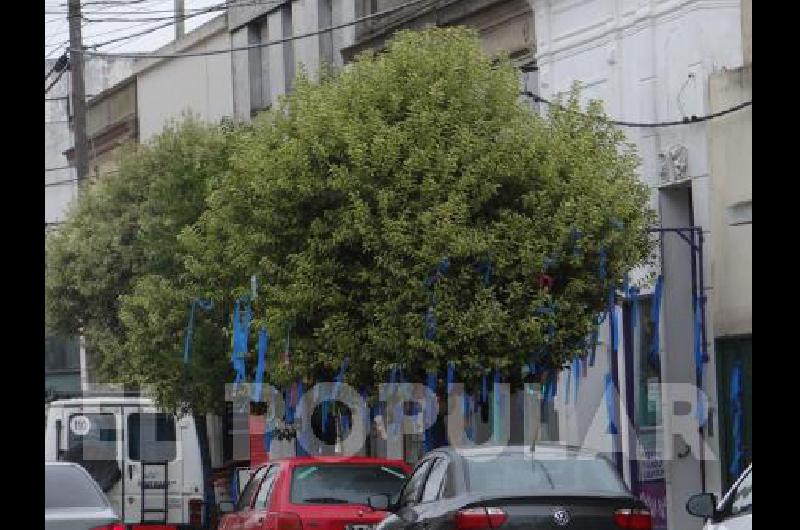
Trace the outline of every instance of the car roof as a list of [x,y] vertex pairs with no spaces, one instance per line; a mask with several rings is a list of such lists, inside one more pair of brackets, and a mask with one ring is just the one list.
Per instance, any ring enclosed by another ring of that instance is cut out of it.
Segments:
[[155,406],[154,402],[151,398],[127,396],[98,396],[96,397],[89,397],[73,398],[53,401],[49,403],[50,408],[80,406],[99,406],[124,405]]
[[77,464],[72,462],[60,461],[45,461],[45,467],[76,467],[82,469],[82,467]]
[[299,457],[291,457],[279,458],[271,461],[286,464],[290,466],[302,465],[325,464],[368,464],[377,465],[408,466],[403,460],[371,457],[355,456],[303,456]]
[[533,456],[545,458],[568,457],[583,457],[596,458],[601,456],[598,452],[578,446],[563,444],[555,442],[537,442],[533,447],[526,445],[486,445],[467,447],[445,447],[435,450],[462,457],[486,457],[506,455],[527,454]]

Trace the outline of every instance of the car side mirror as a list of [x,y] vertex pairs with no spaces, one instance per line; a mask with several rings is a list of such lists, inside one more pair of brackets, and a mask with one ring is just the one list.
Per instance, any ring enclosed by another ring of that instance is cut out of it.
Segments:
[[229,501],[223,501],[218,504],[218,506],[219,512],[224,514],[231,513],[233,512],[235,508],[233,503]]
[[374,510],[379,511],[386,511],[390,509],[391,503],[389,495],[383,494],[375,494],[377,495],[372,495],[367,498],[367,502],[370,507]]
[[687,500],[686,509],[690,515],[707,519],[713,519],[716,514],[716,496],[712,493],[704,493],[694,495]]

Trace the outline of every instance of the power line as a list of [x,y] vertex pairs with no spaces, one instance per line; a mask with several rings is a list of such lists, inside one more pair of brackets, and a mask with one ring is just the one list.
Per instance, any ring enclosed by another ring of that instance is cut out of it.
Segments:
[[74,167],[69,165],[67,166],[55,167],[51,168],[47,168],[46,167],[45,172],[59,171],[59,170],[70,169]]
[[[608,123],[619,126],[641,128],[654,128],[699,123],[720,117],[730,113],[738,111],[752,105],[752,101],[747,101],[731,107],[708,115],[698,117],[694,115],[678,120],[648,123],[624,121],[613,120],[609,120]],[[525,91],[520,94],[531,98],[535,101],[544,103],[550,106],[556,107],[562,110],[571,110],[558,103],[552,102],[537,94],[527,91]],[[585,116],[583,113],[578,113]]]
[[[110,44],[134,38],[155,32],[160,29],[174,25],[176,22],[176,17],[164,17],[170,21],[163,24],[135,33],[113,39],[97,44],[93,44],[91,48],[98,48]],[[220,10],[219,6],[211,6],[189,14],[185,14],[182,16],[177,18],[181,20],[185,20]],[[122,57],[123,55],[113,54],[118,57]],[[259,5],[267,5],[269,4],[259,3]]]
[[[231,7],[260,6],[266,6],[272,2],[253,0],[225,2],[204,8],[193,8],[184,10],[187,12],[194,12],[203,11],[209,9],[216,11],[224,11]],[[134,11],[114,11],[106,12],[103,14],[126,15],[149,14],[163,13],[167,14],[171,13],[174,14],[174,9],[141,9]],[[83,14],[96,14],[102,12],[101,10],[85,10]],[[46,14],[66,14],[66,11],[45,11]]]
[[45,95],[49,93],[52,88],[57,84],[63,75],[66,70],[66,68],[60,71],[59,71],[58,75],[51,83],[51,84],[46,87],[45,91]]
[[75,50],[79,53],[92,56],[111,56],[125,58],[175,58],[207,56],[261,48],[293,41],[329,32],[351,26],[375,18],[381,17],[431,0],[413,0],[385,10],[357,18],[352,21],[301,34],[265,42],[242,46],[223,49],[169,54],[163,53],[112,53],[87,50]]
[[57,70],[60,72],[66,68],[68,64],[68,57],[66,53],[58,58],[52,68],[46,73],[45,78],[45,83],[49,77]]
[[[46,182],[44,185],[45,188],[58,186],[70,184],[79,182],[81,179],[74,177],[64,179],[50,182]],[[108,170],[103,172],[100,176],[112,176],[118,174],[118,170]],[[90,182],[94,182],[98,179],[95,177],[89,177],[85,179]],[[72,166],[68,166],[66,167],[72,168]]]
[[45,183],[44,186],[46,188],[64,185],[69,184],[73,184],[78,182],[78,178],[69,178],[71,179],[67,179],[56,181],[54,181],[49,183]]

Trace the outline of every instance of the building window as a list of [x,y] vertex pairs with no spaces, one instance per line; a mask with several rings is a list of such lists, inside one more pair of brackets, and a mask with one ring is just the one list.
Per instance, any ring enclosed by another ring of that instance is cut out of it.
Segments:
[[[288,93],[293,89],[295,76],[294,41],[289,40],[282,44],[283,50],[285,81],[285,92]],[[282,34],[285,39],[293,35],[292,18],[292,4],[288,3],[280,7],[282,28]]]
[[[250,107],[251,113],[263,107],[263,99],[262,88],[263,84],[262,59],[262,52],[266,52],[261,46],[256,46],[248,49],[248,74],[250,85]],[[248,46],[258,45],[261,44],[261,35],[260,26],[257,22],[247,26],[247,42]]]
[[[333,54],[333,31],[324,32],[319,35],[319,47],[320,67],[323,68],[333,66],[334,59]],[[332,17],[332,0],[318,0],[318,28],[323,29],[333,26]]]
[[624,325],[628,338],[626,346],[632,348],[634,363],[633,362],[635,394],[634,401],[634,415],[633,419],[638,427],[655,427],[662,424],[660,355],[651,355],[654,327],[651,318],[652,297],[639,297],[635,303],[629,301],[625,302]]

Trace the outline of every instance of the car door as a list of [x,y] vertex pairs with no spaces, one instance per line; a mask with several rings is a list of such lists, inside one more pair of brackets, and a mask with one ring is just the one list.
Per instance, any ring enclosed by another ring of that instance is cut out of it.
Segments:
[[225,529],[227,530],[243,530],[245,521],[247,520],[252,510],[253,501],[256,493],[271,465],[265,465],[256,471],[246,485],[237,503],[234,516],[232,519],[232,524]]
[[180,434],[175,415],[158,411],[155,407],[149,406],[125,405],[124,410],[125,446],[123,452],[123,468],[125,516],[123,520],[127,523],[151,522],[182,523],[184,518],[182,502],[183,484],[183,466],[180,448]]
[[724,501],[720,511],[720,515],[714,523],[707,526],[708,530],[752,530],[752,468],[750,468],[737,483]]
[[417,507],[421,498],[427,477],[433,463],[434,459],[429,457],[419,462],[411,475],[403,487],[400,493],[397,504],[398,510],[384,521],[379,528],[384,529],[395,529],[414,530],[423,528],[422,523],[418,520]]
[[418,504],[414,507],[419,523],[424,530],[438,530],[442,528],[446,528],[450,525],[449,516],[449,504],[443,501],[443,496],[445,492],[450,464],[450,460],[445,455],[434,459],[426,478]]
[[280,465],[271,465],[267,471],[260,485],[253,501],[251,510],[244,515],[242,529],[245,530],[261,530],[264,526],[267,515],[272,506],[271,499],[274,486],[280,471]]

